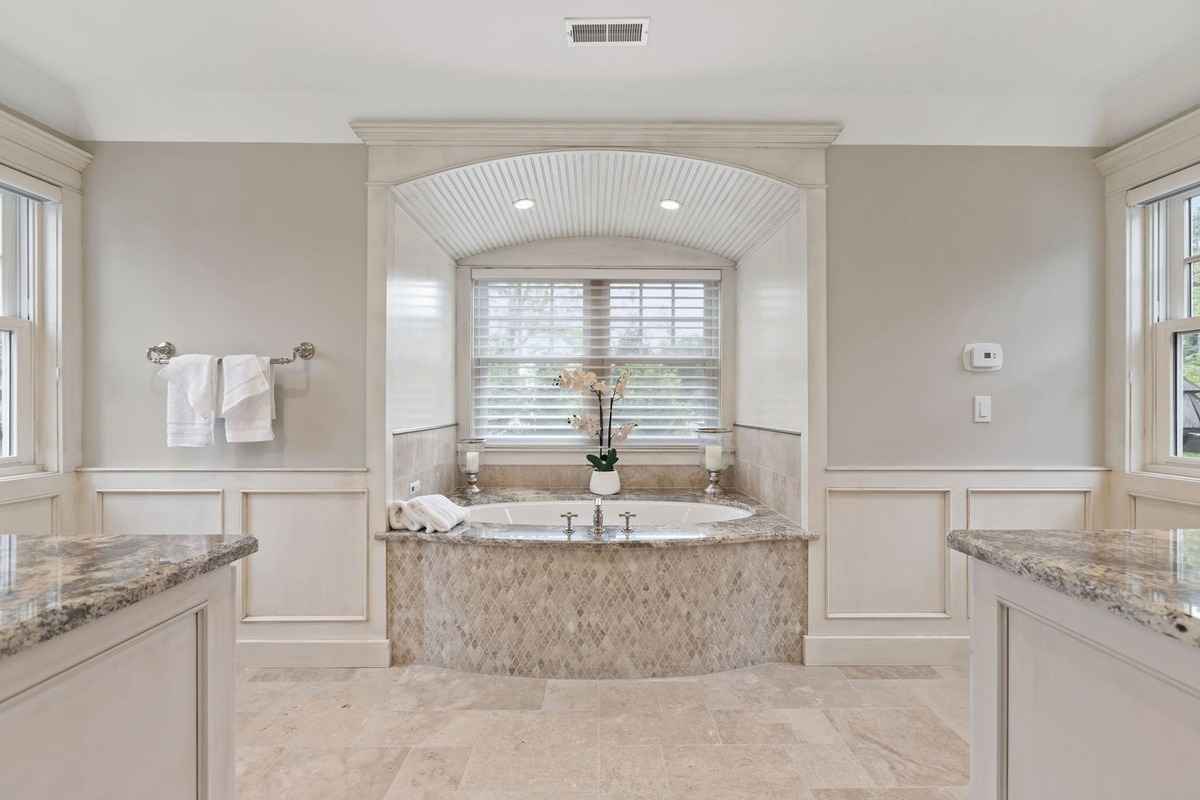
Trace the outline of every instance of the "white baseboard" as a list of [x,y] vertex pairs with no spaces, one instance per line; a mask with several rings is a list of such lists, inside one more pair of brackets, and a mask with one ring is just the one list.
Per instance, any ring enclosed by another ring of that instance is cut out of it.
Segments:
[[390,650],[388,639],[373,640],[293,640],[285,641],[263,640],[239,640],[237,653],[239,667],[304,667],[327,668],[388,667],[390,663]]
[[810,636],[805,637],[804,656],[806,665],[819,666],[865,665],[966,665],[968,660],[969,636]]

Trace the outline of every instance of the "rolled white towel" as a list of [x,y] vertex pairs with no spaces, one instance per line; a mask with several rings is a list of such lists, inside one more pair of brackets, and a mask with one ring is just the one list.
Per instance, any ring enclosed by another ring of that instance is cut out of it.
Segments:
[[405,502],[396,502],[388,506],[388,515],[389,527],[393,530],[402,530],[417,531],[422,529],[423,524],[416,519],[410,512]]
[[406,502],[406,512],[422,523],[428,530],[442,532],[446,532],[467,519],[467,511],[451,501],[443,495],[428,495],[412,498]]

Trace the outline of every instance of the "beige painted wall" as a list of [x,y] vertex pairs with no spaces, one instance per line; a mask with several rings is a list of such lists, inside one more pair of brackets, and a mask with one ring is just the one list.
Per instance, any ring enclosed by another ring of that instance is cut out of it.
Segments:
[[[1097,465],[1102,463],[1103,373],[1103,187],[1089,148],[861,147],[829,149],[829,464],[842,466]],[[1005,366],[999,373],[969,374],[960,365],[964,343],[997,341],[1004,346]],[[972,395],[993,395],[993,423],[972,423]]]
[[[86,176],[85,207],[84,466],[352,467],[364,465],[365,148],[356,145],[95,143],[87,146],[96,157]],[[316,344],[315,360],[278,369],[276,441],[227,446],[219,422],[216,445],[208,448],[165,448],[164,425],[165,387],[143,355],[147,345],[169,338],[183,352],[287,354],[302,339]]]

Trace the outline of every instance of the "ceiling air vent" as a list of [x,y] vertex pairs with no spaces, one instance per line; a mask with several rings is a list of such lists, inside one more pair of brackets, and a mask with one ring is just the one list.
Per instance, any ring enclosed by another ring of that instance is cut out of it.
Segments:
[[582,46],[641,46],[646,44],[649,24],[649,18],[565,18],[565,23],[568,42],[571,47]]

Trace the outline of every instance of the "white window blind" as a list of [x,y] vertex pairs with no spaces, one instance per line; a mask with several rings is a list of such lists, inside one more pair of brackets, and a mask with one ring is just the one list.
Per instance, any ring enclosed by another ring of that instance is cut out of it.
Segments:
[[671,279],[582,278],[478,279],[474,281],[472,374],[475,435],[504,444],[585,444],[585,436],[568,425],[571,414],[597,414],[595,402],[553,385],[561,369],[584,366],[611,383],[622,368],[629,371],[627,394],[616,406],[616,423],[637,422],[639,426],[624,446],[682,443],[694,440],[696,427],[719,425],[720,369],[720,282],[717,278]]

